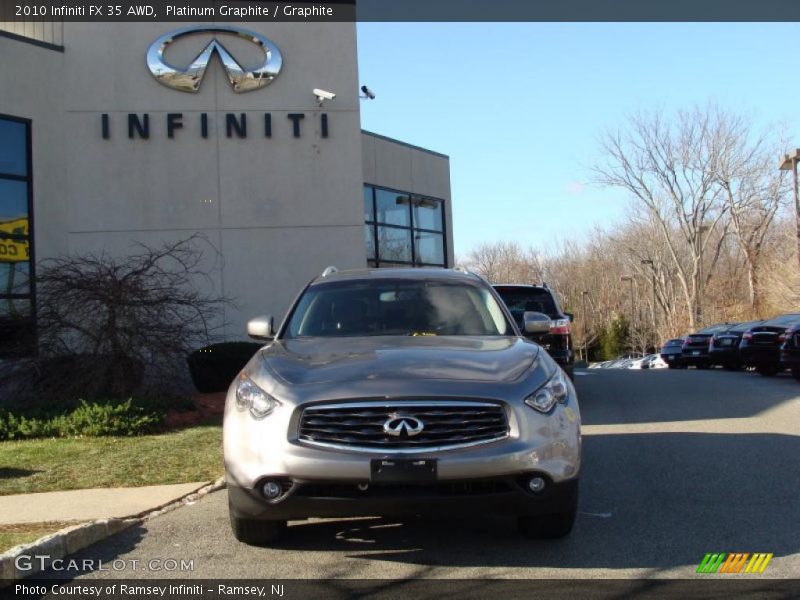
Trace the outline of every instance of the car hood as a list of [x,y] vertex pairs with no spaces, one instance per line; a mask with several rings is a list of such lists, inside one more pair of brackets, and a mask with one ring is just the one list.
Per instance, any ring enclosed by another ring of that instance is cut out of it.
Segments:
[[538,354],[539,347],[521,338],[511,337],[425,336],[375,336],[367,337],[311,338],[277,341],[261,350],[257,356],[262,367],[284,382],[293,385],[378,380],[449,380],[491,382],[513,382],[527,373]]

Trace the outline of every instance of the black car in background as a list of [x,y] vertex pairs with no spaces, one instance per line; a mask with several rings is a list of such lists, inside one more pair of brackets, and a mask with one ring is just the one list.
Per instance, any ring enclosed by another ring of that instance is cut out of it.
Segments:
[[781,362],[781,346],[785,340],[787,330],[791,330],[800,325],[800,313],[790,313],[773,318],[751,328],[743,333],[739,348],[740,357],[743,365],[752,366],[761,374],[767,376],[773,375],[786,368]]
[[[493,286],[508,308],[524,335],[542,346],[572,379],[574,364],[574,358],[570,326],[573,316],[562,311],[553,293],[546,286],[515,284],[505,284]],[[531,334],[525,333],[524,320],[524,312],[541,312],[551,317],[551,325],[548,333],[538,334]]]
[[762,320],[757,320],[740,323],[732,324],[727,328],[713,334],[709,342],[709,357],[711,365],[718,365],[723,367],[728,370],[737,370],[742,367],[742,363],[739,352],[739,347],[743,334],[747,331],[763,322]]
[[780,348],[780,357],[781,367],[785,369],[789,369],[795,378],[800,382],[800,324],[793,326],[785,331],[783,335],[783,342]]
[[698,330],[697,332],[687,335],[683,344],[681,360],[684,366],[688,366],[693,365],[701,369],[705,369],[710,368],[711,364],[709,353],[709,343],[712,335],[729,327],[729,324],[717,324]]
[[683,368],[684,366],[682,359],[682,347],[684,342],[684,338],[674,338],[666,341],[659,352],[661,359],[667,364],[669,368]]

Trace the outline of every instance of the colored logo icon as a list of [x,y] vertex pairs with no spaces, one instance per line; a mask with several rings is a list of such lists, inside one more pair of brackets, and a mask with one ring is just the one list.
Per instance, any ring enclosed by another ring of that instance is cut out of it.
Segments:
[[706,574],[729,574],[752,573],[763,573],[773,556],[773,553],[707,553],[701,562],[696,572]]

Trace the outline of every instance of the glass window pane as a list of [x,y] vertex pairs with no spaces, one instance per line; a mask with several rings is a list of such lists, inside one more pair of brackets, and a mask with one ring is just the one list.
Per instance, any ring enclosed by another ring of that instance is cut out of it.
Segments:
[[9,295],[13,294],[18,295],[22,294],[26,295],[30,294],[29,267],[29,262],[0,262],[0,295]]
[[443,234],[415,231],[416,253],[416,259],[417,263],[423,263],[439,265],[444,265],[444,238]]
[[385,227],[378,227],[378,235],[379,255],[381,263],[385,261],[411,261],[411,231],[407,229],[400,229]]
[[409,200],[407,196],[397,192],[392,192],[378,189],[376,190],[377,218],[378,222],[388,224],[410,227],[410,221]]
[[19,122],[0,119],[0,174],[6,174],[23,176],[27,176],[27,150],[26,125]]
[[363,190],[364,210],[364,221],[374,221],[373,187],[368,186],[364,186]]
[[365,243],[367,252],[366,253],[368,259],[376,259],[375,251],[374,226],[370,224],[364,226]]
[[27,299],[4,299],[0,298],[0,332],[4,331],[7,327],[8,329],[19,327],[20,324],[14,322],[14,318],[27,317],[31,316],[31,301]]
[[419,198],[415,200],[413,208],[414,216],[414,226],[423,229],[430,229],[438,231],[443,231],[442,220],[442,203],[437,200]]
[[28,204],[27,193],[27,183],[19,181],[4,179],[0,179],[0,222],[5,222],[19,219],[27,217]]

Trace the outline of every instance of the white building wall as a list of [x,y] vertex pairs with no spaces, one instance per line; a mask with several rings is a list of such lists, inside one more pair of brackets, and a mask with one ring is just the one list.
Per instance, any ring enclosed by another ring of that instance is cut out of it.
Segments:
[[[253,315],[270,313],[280,319],[301,287],[331,263],[346,269],[366,266],[362,185],[368,183],[440,198],[446,201],[448,260],[453,261],[448,157],[360,132],[355,26],[351,23],[248,23],[243,26],[269,37],[283,53],[283,69],[274,82],[259,91],[234,94],[217,59],[213,59],[198,94],[182,93],[158,84],[145,65],[146,48],[162,34],[188,25],[184,23],[66,23],[51,27],[59,36],[46,39],[63,43],[64,51],[49,49],[0,35],[0,113],[32,119],[33,147],[34,242],[37,262],[63,254],[91,252],[121,255],[135,252],[137,243],[152,245],[184,239],[196,233],[203,235],[209,279],[199,282],[211,293],[233,298],[236,307],[227,312],[226,338],[244,338],[244,323]],[[176,41],[166,57],[175,64],[188,64],[211,39],[201,35]],[[224,35],[219,39],[243,64],[256,63],[260,55],[248,42]],[[150,139],[128,139],[127,114],[150,115]],[[226,136],[225,114],[248,115],[248,138]],[[166,114],[183,113],[183,126],[171,140],[166,133]],[[312,92],[315,87],[333,91],[338,97],[320,107]],[[300,138],[294,138],[288,113],[304,113]],[[200,136],[200,114],[209,115],[209,138]],[[106,113],[110,120],[110,139],[102,139],[101,118]],[[263,114],[272,114],[272,137],[264,137]],[[329,115],[329,138],[321,135],[321,113]]]
[[454,266],[454,257],[449,158],[443,154],[414,146],[370,132],[363,132],[362,143],[362,166],[364,183],[444,200],[445,212],[445,230],[448,266]]

